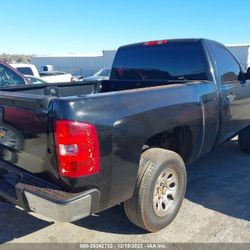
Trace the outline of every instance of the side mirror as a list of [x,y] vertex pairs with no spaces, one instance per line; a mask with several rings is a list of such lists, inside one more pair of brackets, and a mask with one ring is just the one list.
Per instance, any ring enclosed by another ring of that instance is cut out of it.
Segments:
[[248,71],[244,74],[245,80],[249,80],[250,78],[250,67],[248,67],[247,70]]

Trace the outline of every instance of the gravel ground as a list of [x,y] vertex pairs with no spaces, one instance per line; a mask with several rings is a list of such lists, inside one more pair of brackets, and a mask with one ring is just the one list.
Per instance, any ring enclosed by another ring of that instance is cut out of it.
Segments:
[[10,204],[0,202],[0,243],[13,242],[31,243],[44,242],[62,242],[67,243],[78,242],[120,242],[172,242],[197,242],[201,243],[206,242],[221,242],[250,243],[250,155],[240,152],[237,145],[237,141],[232,141],[227,143],[203,157],[188,167],[188,187],[186,197],[182,207],[177,217],[172,224],[165,229],[157,233],[147,233],[131,224],[126,218],[122,206],[117,206],[93,216],[86,218],[74,223],[67,223],[55,222],[33,213],[28,214],[20,209]]

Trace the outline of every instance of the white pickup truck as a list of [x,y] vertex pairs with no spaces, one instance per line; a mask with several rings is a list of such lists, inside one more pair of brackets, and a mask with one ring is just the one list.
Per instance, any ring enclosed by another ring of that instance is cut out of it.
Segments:
[[26,76],[32,76],[40,78],[48,83],[55,83],[66,82],[70,82],[74,81],[74,77],[69,73],[60,72],[56,71],[41,72],[39,73],[35,65],[31,64],[23,64],[20,63],[16,64],[10,64],[11,66],[17,70],[22,74]]

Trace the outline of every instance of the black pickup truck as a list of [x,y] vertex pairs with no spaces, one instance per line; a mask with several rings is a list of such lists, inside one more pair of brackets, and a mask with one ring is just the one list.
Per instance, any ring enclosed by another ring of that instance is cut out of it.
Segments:
[[[225,46],[214,41],[203,39],[180,39],[145,42],[121,47],[117,53],[113,64],[110,81],[88,82],[64,84],[36,85],[25,85],[20,75],[3,76],[4,85],[0,90],[0,196],[28,211],[33,211],[57,220],[71,222],[106,209],[120,203],[124,204],[126,214],[133,223],[151,232],[158,231],[168,225],[178,213],[185,194],[186,184],[186,175],[185,166],[224,142],[238,134],[240,149],[250,153],[250,87],[249,76]],[[0,81],[4,72],[0,67]],[[8,79],[13,83],[8,86]]]

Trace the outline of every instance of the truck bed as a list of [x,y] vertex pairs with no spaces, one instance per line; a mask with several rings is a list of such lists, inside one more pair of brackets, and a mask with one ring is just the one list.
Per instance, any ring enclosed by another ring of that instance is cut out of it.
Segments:
[[[50,173],[52,169],[55,175],[57,171],[52,166],[56,166],[54,154],[52,154],[54,145],[53,130],[53,126],[52,121],[61,113],[55,114],[56,106],[59,104],[58,110],[63,110],[65,102],[65,109],[68,109],[67,105],[70,99],[84,102],[85,96],[90,96],[85,101],[90,100],[100,93],[112,92],[115,100],[115,92],[123,90],[170,84],[169,82],[155,81],[103,81],[101,82],[66,83],[43,85],[29,85],[18,87],[1,88],[0,93],[0,136],[3,135],[0,145],[2,155],[2,159],[15,164],[20,167],[25,169],[30,172],[37,174],[42,173],[47,169]],[[84,111],[84,105],[83,103],[78,113]],[[99,105],[97,100],[93,108]],[[9,135],[12,141],[6,141]],[[76,117],[70,118],[74,120],[80,119]],[[88,108],[86,104],[86,113]]]
[[[89,94],[93,94],[111,92],[133,89],[149,87],[163,86],[173,84],[183,84],[189,82],[196,82],[194,81],[180,81],[174,80],[176,81],[156,80],[135,80],[137,81],[129,80],[105,80],[103,81],[90,82],[88,81],[83,82],[67,83],[58,83],[48,84],[30,85],[14,86],[6,88],[0,88],[0,90],[8,93],[19,92],[15,95],[10,94],[9,97],[13,96],[14,98],[18,96],[28,97],[27,93],[28,94],[34,95],[44,96],[61,97],[80,96]],[[6,96],[9,94],[0,93]],[[21,95],[20,93],[25,93],[25,95]]]
[[[173,88],[163,92],[169,95],[180,93],[180,89],[176,90],[176,84],[189,89],[190,93],[188,103],[192,98],[192,86],[188,88],[184,81],[175,82],[165,81],[139,81],[109,80],[107,81],[95,82],[67,83],[43,85],[30,85],[19,87],[10,87],[7,89],[1,89],[0,94],[0,138],[2,133],[3,137],[0,142],[1,158],[22,168],[34,174],[46,173],[47,176],[58,177],[56,158],[53,133],[53,121],[56,119],[77,120],[81,121],[83,115],[91,118],[90,123],[97,124],[104,124],[108,122],[111,127],[113,126],[111,119],[119,119],[123,117],[125,103],[121,99],[124,95],[132,100],[140,95],[147,100],[148,104],[140,108],[154,110],[155,105],[161,105],[156,103],[149,108],[150,102],[147,98],[161,92],[161,88],[165,89],[169,84],[174,85]],[[116,110],[118,117],[107,117],[107,110]],[[13,142],[7,141],[8,133]],[[131,116],[136,111],[128,110]],[[196,82],[189,81],[191,85],[197,85]],[[110,136],[105,131],[105,137]],[[127,90],[131,89],[128,95]],[[154,88],[158,86],[163,86],[159,88]]]
[[[66,83],[46,84],[28,85],[16,86],[4,88],[0,88],[0,91],[3,91],[8,93],[13,93],[18,92],[17,96],[21,96],[23,95],[19,93],[25,93],[24,97],[25,96],[28,97],[27,93],[28,94],[43,96],[61,97],[76,96],[84,95],[93,93],[97,92],[96,88],[98,83],[97,82],[89,83],[91,82],[81,83],[76,82],[74,83]],[[1,93],[1,94],[6,95],[8,94]]]

